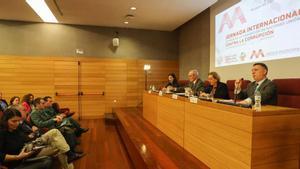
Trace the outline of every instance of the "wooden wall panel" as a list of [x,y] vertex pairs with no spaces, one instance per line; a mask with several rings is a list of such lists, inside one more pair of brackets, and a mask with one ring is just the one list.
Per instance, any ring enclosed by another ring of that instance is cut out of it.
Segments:
[[140,101],[142,98],[142,94],[144,90],[145,86],[145,76],[143,68],[145,64],[149,64],[151,65],[151,69],[148,75],[148,84],[147,89],[148,89],[150,85],[154,85],[157,88],[163,87],[167,83],[168,79],[168,74],[171,73],[175,73],[178,77],[179,69],[178,61],[170,61],[166,60],[162,61],[158,60],[138,60],[137,67],[138,65],[139,83],[139,97]]
[[[96,118],[103,117],[104,112],[112,112],[112,107],[130,107],[141,106],[142,102],[142,94],[144,90],[144,64],[150,64],[152,68],[149,74],[149,84],[159,87],[163,86],[167,81],[167,77],[168,73],[173,72],[178,73],[178,62],[169,60],[149,60],[127,59],[107,59],[92,57],[44,57],[16,56],[0,56],[0,78],[5,80],[0,80],[0,92],[2,92],[5,99],[8,100],[14,95],[21,96],[30,92],[37,96],[42,96],[49,95],[54,97],[54,100],[59,102],[62,107],[69,107],[72,111],[81,112],[83,118]],[[82,97],[77,95],[81,90],[84,94]],[[105,96],[93,94],[102,94],[103,91]],[[82,64],[78,67],[78,61]],[[57,91],[58,96],[54,96]]]
[[78,62],[76,61],[54,61],[54,81],[53,86],[54,84],[55,92],[59,95],[55,96],[54,100],[60,104],[60,107],[66,107],[70,108],[71,111],[76,111],[75,118],[79,118],[79,113],[78,90]]
[[13,96],[18,96],[22,98],[22,96],[28,93],[34,93],[35,97],[39,97],[48,95],[53,96],[54,91],[53,82],[53,61],[49,60],[43,61],[45,60],[36,60],[32,58],[23,58],[23,59],[12,57],[0,57],[0,78],[2,79],[0,83],[0,90],[3,94],[3,97],[8,100]]
[[105,90],[105,78],[106,74],[105,63],[97,61],[82,61],[81,60],[79,70],[80,68],[80,77],[79,90],[84,93],[83,94],[83,95],[79,97],[81,104],[82,117],[85,118],[98,118],[103,117],[105,110],[105,96],[101,94],[106,91]]
[[127,63],[127,89],[126,96],[127,106],[130,107],[140,106],[142,102],[142,100],[139,100],[139,79],[138,69],[137,62],[136,60],[128,60]]
[[127,91],[127,66],[126,61],[118,60],[108,60],[104,62],[106,66],[105,68],[107,73],[106,72],[105,80],[106,78],[105,85],[105,96],[106,112],[112,112],[113,107],[126,107],[127,105],[126,99],[127,99],[126,95]]

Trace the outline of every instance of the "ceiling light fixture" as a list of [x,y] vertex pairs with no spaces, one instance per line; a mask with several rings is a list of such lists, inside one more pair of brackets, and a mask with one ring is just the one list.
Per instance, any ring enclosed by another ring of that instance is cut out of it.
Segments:
[[57,19],[56,18],[51,11],[44,0],[26,0],[27,3],[36,13],[44,22],[54,23],[58,23]]
[[130,9],[134,11],[134,10],[138,9],[135,7],[131,7]]

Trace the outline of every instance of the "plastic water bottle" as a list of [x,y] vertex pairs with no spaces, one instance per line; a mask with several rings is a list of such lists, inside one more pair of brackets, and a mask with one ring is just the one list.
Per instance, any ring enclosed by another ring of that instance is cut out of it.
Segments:
[[255,90],[254,97],[255,102],[254,105],[254,110],[258,112],[262,111],[261,110],[261,93],[257,90],[256,92]]

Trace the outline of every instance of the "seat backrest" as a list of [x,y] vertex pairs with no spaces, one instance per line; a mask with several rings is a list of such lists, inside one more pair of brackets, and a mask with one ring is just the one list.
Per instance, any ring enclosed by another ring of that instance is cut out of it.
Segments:
[[[227,80],[226,84],[227,84],[229,96],[229,98],[233,99],[234,97],[235,82],[235,80]],[[248,84],[252,82],[248,80],[243,80],[242,85],[242,89],[246,89]]]
[[3,113],[0,109],[0,119],[2,119]]
[[178,80],[178,84],[182,87],[187,86],[189,82],[189,80]]
[[290,78],[288,79],[275,79],[272,81],[276,84],[277,88],[277,92],[278,96],[277,105],[280,106],[296,108],[300,108],[300,88],[299,90],[300,82],[300,78]]
[[207,87],[209,86],[209,83],[206,79],[204,82],[204,86]]

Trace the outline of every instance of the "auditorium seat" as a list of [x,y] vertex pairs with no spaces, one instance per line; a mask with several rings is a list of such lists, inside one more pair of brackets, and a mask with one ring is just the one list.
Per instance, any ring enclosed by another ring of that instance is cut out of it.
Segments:
[[183,87],[183,86],[187,86],[187,85],[189,82],[189,80],[180,80],[178,81],[179,85]]
[[279,106],[289,107],[296,108],[300,108],[300,92],[299,88],[300,82],[300,78],[291,78],[289,79],[275,79],[272,81],[276,84],[277,88],[278,97],[277,104]]
[[209,82],[207,81],[208,80],[204,81],[204,86],[207,87],[209,86]]
[[[235,84],[235,80],[227,80],[226,84],[227,84],[229,96],[232,100],[234,97],[234,92]],[[243,80],[242,87],[242,89],[246,89],[248,84],[252,82],[248,80]]]

